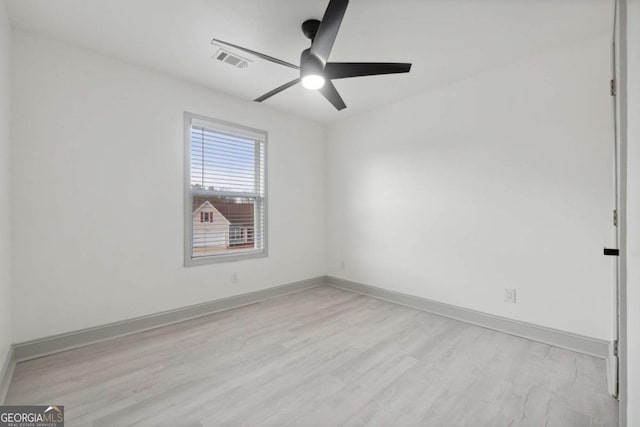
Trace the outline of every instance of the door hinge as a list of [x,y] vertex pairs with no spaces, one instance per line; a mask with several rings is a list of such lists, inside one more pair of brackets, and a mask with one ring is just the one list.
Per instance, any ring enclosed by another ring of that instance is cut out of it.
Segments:
[[618,225],[618,220],[617,209],[614,209],[613,212],[613,225],[616,226]]
[[613,355],[616,357],[618,357],[618,340],[614,340],[613,343]]
[[611,96],[616,96],[616,84],[615,79],[611,79],[610,82],[610,90]]

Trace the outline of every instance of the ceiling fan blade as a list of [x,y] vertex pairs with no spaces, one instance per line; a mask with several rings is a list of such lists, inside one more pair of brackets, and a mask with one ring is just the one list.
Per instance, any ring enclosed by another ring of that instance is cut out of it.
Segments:
[[314,39],[310,51],[314,55],[326,63],[337,35],[348,4],[348,0],[330,0],[329,4],[326,10]]
[[330,79],[337,79],[364,76],[400,73],[406,73],[410,71],[412,64],[408,63],[347,63],[331,62],[326,64],[324,71],[325,78]]
[[319,90],[326,99],[339,111],[347,107],[339,94],[337,90],[331,81],[326,80],[324,86]]
[[258,52],[239,46],[217,39],[212,39],[212,44],[215,43],[223,44],[245,52],[277,64],[282,65],[299,70],[301,68],[298,66],[290,63],[270,56],[262,53]]
[[261,102],[267,99],[288,88],[300,82],[300,78],[297,78],[275,89],[274,89],[267,93],[259,97],[254,100],[256,102]]

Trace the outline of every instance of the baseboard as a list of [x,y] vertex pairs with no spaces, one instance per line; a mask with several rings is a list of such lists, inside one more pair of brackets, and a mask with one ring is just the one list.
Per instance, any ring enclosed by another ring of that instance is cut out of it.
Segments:
[[13,346],[10,346],[4,362],[2,366],[0,366],[0,405],[4,404],[6,400],[7,393],[12,379],[16,363],[14,351]]
[[91,344],[172,324],[315,287],[325,284],[348,291],[358,293],[491,329],[604,359],[608,356],[610,342],[476,311],[413,296],[331,276],[319,276],[313,278],[231,297],[104,325],[20,343],[14,345],[10,356],[0,372],[0,402],[2,402],[16,362],[28,360]]
[[523,322],[468,309],[438,302],[419,297],[372,286],[331,276],[326,276],[326,283],[337,288],[365,295],[465,322],[505,333],[582,353],[607,360],[609,349],[609,342],[602,340]]
[[226,310],[262,301],[272,298],[308,289],[325,284],[325,276],[319,276],[313,278],[257,291],[154,314],[135,318],[95,327],[15,344],[13,358],[18,362],[32,359],[106,340],[128,335],[184,321]]

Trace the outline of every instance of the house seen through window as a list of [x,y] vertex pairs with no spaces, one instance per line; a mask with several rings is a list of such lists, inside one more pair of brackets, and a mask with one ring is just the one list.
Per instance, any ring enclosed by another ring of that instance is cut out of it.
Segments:
[[188,174],[185,212],[188,218],[185,223],[185,261],[187,265],[238,259],[266,255],[266,211],[265,154],[266,132],[185,113],[185,134],[188,157],[186,164]]

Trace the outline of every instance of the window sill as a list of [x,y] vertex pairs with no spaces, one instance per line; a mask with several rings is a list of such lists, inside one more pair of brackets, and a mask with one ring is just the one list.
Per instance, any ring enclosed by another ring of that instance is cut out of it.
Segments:
[[268,254],[266,249],[256,251],[250,251],[239,254],[212,255],[193,258],[192,256],[185,257],[184,266],[186,267],[229,262],[234,262],[257,258],[266,257]]

